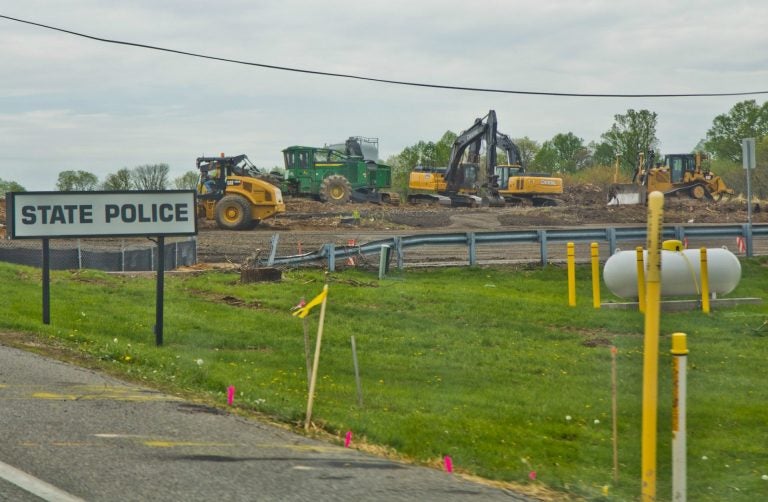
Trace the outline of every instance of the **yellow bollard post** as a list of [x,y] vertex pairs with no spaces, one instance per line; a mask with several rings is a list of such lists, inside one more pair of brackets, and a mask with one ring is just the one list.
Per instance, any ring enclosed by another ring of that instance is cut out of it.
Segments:
[[656,467],[658,384],[658,366],[661,277],[661,244],[664,196],[661,192],[655,191],[648,196],[648,221],[647,238],[648,266],[646,286],[646,305],[644,333],[643,392],[641,458],[642,478],[641,501],[646,502],[656,501]]
[[710,313],[709,283],[708,268],[707,249],[703,246],[700,250],[700,267],[701,287],[702,311],[707,314]]
[[568,303],[570,307],[576,306],[575,265],[575,246],[573,242],[569,242],[567,245],[567,263],[568,285]]
[[646,292],[645,285],[645,278],[644,255],[642,246],[636,247],[637,261],[637,275],[638,297],[638,308],[639,312],[644,313],[645,309]]
[[685,501],[687,497],[687,479],[686,444],[687,440],[686,413],[687,389],[687,356],[688,352],[685,333],[672,333],[673,374],[672,427],[672,476],[673,496],[672,501]]
[[595,309],[599,309],[601,305],[600,294],[600,284],[599,261],[599,244],[593,242],[591,245],[592,284],[593,306]]

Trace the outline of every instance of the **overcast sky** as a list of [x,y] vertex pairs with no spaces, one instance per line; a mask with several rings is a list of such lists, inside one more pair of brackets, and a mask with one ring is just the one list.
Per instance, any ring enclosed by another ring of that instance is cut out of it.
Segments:
[[[660,148],[667,153],[690,151],[705,135],[715,117],[746,98],[764,102],[768,96],[689,98],[569,98],[474,92],[399,86],[259,68],[99,42],[0,18],[0,179],[16,181],[29,190],[54,190],[59,171],[83,169],[103,178],[121,168],[156,163],[169,163],[172,178],[194,168],[196,156],[246,153],[260,168],[282,165],[281,149],[296,144],[320,146],[356,135],[380,138],[380,156],[385,158],[420,140],[438,140],[447,129],[459,133],[491,109],[496,110],[501,132],[542,142],[559,133],[573,132],[587,143],[598,139],[614,123],[614,116],[631,108],[657,111]],[[0,14],[100,37],[265,64],[404,81],[500,89],[578,93],[702,93],[768,90],[768,2],[729,0],[674,1],[566,0],[505,1],[399,0],[374,1],[144,0],[121,1],[87,0],[0,0]]]

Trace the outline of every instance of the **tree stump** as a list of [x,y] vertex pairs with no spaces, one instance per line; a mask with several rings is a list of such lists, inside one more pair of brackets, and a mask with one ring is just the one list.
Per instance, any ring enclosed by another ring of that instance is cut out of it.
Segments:
[[281,272],[279,269],[271,267],[243,267],[241,270],[241,283],[264,282],[273,282],[281,280]]

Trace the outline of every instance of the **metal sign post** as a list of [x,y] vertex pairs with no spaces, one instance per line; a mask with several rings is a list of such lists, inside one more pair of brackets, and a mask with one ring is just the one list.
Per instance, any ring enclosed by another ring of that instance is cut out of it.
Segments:
[[748,232],[746,239],[746,256],[752,257],[752,200],[750,175],[750,171],[756,168],[756,145],[755,138],[746,138],[742,140],[742,147],[743,167],[746,172],[747,200]]
[[50,325],[50,254],[49,239],[43,237],[42,242],[42,320],[43,324]]
[[163,310],[164,288],[165,254],[165,242],[163,236],[158,236],[157,244],[158,250],[158,259],[156,293],[156,321],[155,326],[156,346],[161,347],[163,344]]

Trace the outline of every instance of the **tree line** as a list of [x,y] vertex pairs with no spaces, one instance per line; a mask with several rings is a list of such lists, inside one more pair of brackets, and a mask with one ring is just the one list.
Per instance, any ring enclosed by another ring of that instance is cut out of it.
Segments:
[[[526,136],[513,139],[520,150],[523,164],[529,171],[556,174],[572,174],[594,166],[612,166],[618,157],[620,164],[620,172],[630,176],[634,171],[639,153],[649,149],[657,150],[660,143],[656,133],[658,114],[645,109],[638,110],[630,109],[623,114],[615,114],[613,126],[601,135],[600,140],[587,142],[572,132],[559,133],[540,143]],[[727,169],[741,162],[741,139],[749,137],[756,138],[758,168],[755,173],[756,186],[768,185],[768,175],[764,174],[768,165],[768,101],[760,105],[754,100],[745,100],[734,105],[728,112],[715,117],[706,137],[691,147],[691,151],[705,152]],[[56,188],[61,191],[118,190],[165,190],[172,186],[177,189],[192,189],[197,185],[198,172],[189,171],[171,182],[168,178],[169,167],[166,163],[139,166],[132,169],[124,168],[109,174],[100,182],[95,174],[81,170],[67,170],[59,173]],[[399,154],[390,157],[387,161],[393,168],[393,186],[407,187],[408,174],[417,164],[434,167],[446,166],[457,134],[449,130],[437,141],[420,141],[403,149]],[[0,179],[0,194],[9,191],[24,191],[24,187],[15,182]],[[505,163],[504,154],[499,154],[499,163]]]
[[[59,173],[56,188],[60,191],[81,191],[104,190],[113,191],[136,190],[167,190],[171,185],[168,178],[169,170],[168,164],[162,163],[138,166],[132,169],[123,168],[114,173],[110,173],[104,178],[103,182],[99,182],[98,177],[91,172],[80,170],[67,170]],[[198,174],[194,171],[189,171],[183,175],[173,180],[173,187],[177,189],[192,189],[197,185]]]
[[[656,133],[658,113],[644,109],[638,110],[630,109],[623,114],[615,114],[613,126],[601,135],[599,140],[587,143],[572,132],[560,133],[540,143],[526,136],[513,139],[521,151],[523,165],[530,171],[554,174],[572,174],[594,166],[613,166],[618,157],[621,172],[630,175],[634,172],[639,154],[653,148],[658,153],[660,142]],[[716,116],[705,137],[687,152],[669,152],[674,153],[691,153],[696,151],[705,153],[712,159],[730,163],[741,163],[741,140],[750,137],[757,139],[757,159],[763,173],[768,165],[768,102],[759,105],[755,100],[747,100],[736,104],[726,113]],[[420,141],[386,160],[395,170],[396,184],[407,185],[408,172],[418,164],[435,167],[447,166],[452,145],[458,134],[448,130],[437,142]]]
[[[91,172],[83,170],[67,170],[59,172],[55,188],[59,191],[92,191],[96,190],[117,191],[143,190],[194,189],[198,181],[198,173],[194,171],[189,171],[169,182],[169,165],[164,163],[143,165],[132,168],[122,168],[115,172],[108,174],[102,182]],[[27,190],[15,181],[7,181],[0,179],[0,194],[7,192],[22,192]]]

